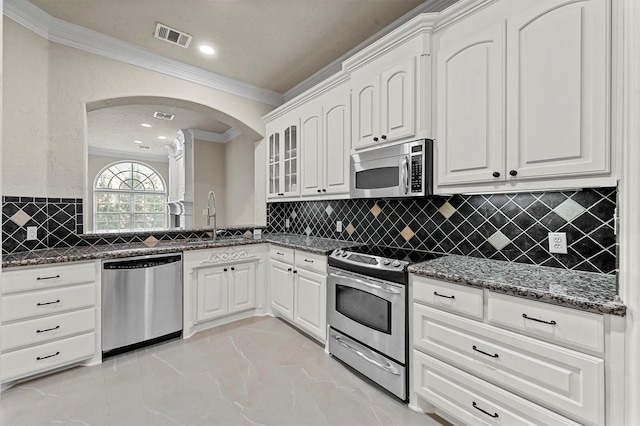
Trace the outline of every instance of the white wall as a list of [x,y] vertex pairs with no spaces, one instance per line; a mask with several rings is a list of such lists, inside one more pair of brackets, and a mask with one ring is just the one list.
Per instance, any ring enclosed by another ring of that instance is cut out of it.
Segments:
[[[262,199],[262,209],[264,209],[264,193],[257,192],[254,183],[255,170],[254,159],[254,141],[244,135],[239,137],[226,144],[226,187],[227,225],[238,225],[261,224],[257,222],[254,212],[256,205],[255,203]],[[260,159],[261,163],[264,163],[265,159]]]
[[[3,140],[8,141],[2,145],[2,175],[4,183],[2,195],[47,196],[47,180],[49,140],[48,123],[48,41],[7,18],[3,19],[5,38],[12,41],[4,46],[3,83],[4,88],[3,97]],[[82,193],[77,193],[74,198],[82,197]],[[82,167],[82,161],[78,165]],[[54,197],[64,196],[61,194]]]
[[[95,178],[100,171],[109,165],[121,161],[131,161],[131,158],[121,157],[117,157],[94,155],[89,155],[87,163],[88,175],[88,182],[89,188],[84,198],[84,233],[94,232],[93,225],[93,198],[91,189]],[[146,164],[158,172],[163,179],[168,191],[169,177],[169,166],[168,162],[161,162],[140,160],[136,159],[134,161]]]
[[5,144],[2,157],[4,185],[3,195],[18,195],[84,198],[87,169],[86,128],[86,104],[106,99],[136,96],[158,96],[185,100],[207,106],[226,114],[229,123],[255,142],[264,136],[264,124],[261,117],[273,107],[178,79],[44,40],[24,27],[5,17],[5,38],[12,40],[5,51],[5,62],[11,65],[5,69],[4,78],[5,87],[12,87],[4,99],[6,124],[4,131]]
[[227,225],[226,188],[226,182],[225,145],[223,144],[194,139],[193,144],[193,167],[194,171],[193,180],[193,193],[194,197],[193,216],[193,227],[204,227],[206,224],[206,218],[202,213],[207,206],[208,195],[209,191],[214,191],[216,198],[216,222],[218,227]]

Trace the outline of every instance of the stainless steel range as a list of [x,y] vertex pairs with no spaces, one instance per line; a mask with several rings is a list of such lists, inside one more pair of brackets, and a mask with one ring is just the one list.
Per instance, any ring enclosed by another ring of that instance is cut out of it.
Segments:
[[362,246],[335,250],[329,255],[329,272],[327,300],[327,319],[329,326],[328,350],[332,355],[369,378],[402,400],[407,401],[408,375],[408,276],[406,270],[408,265],[442,256],[432,253],[377,246]]

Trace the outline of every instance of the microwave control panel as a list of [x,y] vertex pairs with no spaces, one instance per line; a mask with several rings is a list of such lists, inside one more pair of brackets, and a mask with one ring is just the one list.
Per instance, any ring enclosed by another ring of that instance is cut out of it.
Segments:
[[410,174],[411,178],[410,189],[411,193],[422,193],[424,189],[423,188],[423,160],[424,156],[422,150],[423,152],[423,145],[416,145],[411,147],[411,167]]

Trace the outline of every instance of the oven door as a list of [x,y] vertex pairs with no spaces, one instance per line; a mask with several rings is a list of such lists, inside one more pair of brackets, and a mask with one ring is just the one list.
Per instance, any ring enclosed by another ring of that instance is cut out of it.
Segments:
[[386,281],[380,280],[330,267],[329,272],[327,300],[327,319],[330,326],[404,365],[406,361],[406,286]]

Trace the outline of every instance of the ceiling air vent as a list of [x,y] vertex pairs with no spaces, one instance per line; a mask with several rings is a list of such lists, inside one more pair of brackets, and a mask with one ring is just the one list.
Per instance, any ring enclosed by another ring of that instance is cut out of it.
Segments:
[[155,33],[155,37],[159,39],[164,40],[171,43],[182,47],[187,48],[191,42],[193,37],[190,35],[180,31],[176,30],[165,25],[157,22]]
[[153,117],[158,119],[169,120],[167,121],[173,120],[175,116],[174,114],[156,111],[153,116]]

